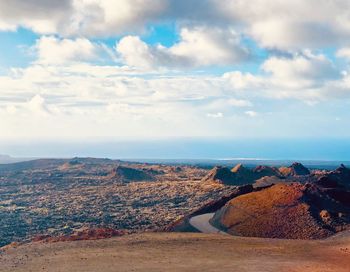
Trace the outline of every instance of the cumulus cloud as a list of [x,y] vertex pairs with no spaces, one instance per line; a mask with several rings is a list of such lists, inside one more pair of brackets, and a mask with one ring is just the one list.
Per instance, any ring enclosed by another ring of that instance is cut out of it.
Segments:
[[49,113],[45,100],[42,96],[37,94],[28,101],[24,106],[35,114],[45,114]]
[[313,88],[321,85],[328,80],[337,78],[341,75],[332,62],[322,54],[315,55],[308,51],[303,54],[299,54],[291,58],[284,58],[272,57],[266,60],[261,68],[266,72],[271,73],[271,80],[273,84],[281,87],[302,89],[305,88]]
[[0,29],[9,30],[14,30],[20,26],[29,28],[41,34],[56,33],[61,35],[108,36],[119,35],[125,33],[145,31],[147,24],[152,23],[165,22],[171,20],[180,20],[184,22],[194,21],[200,24],[208,20],[218,21],[222,21],[222,14],[217,10],[215,1],[209,0],[198,1],[194,0],[181,1],[175,0],[120,0],[116,1],[112,0],[54,0],[49,2],[44,0],[26,0],[28,1],[14,0],[12,1],[0,0]]
[[144,42],[140,38],[136,36],[126,36],[116,45],[116,49],[123,59],[126,64],[133,67],[150,68],[156,65],[159,60],[162,60],[157,57],[158,51],[152,52],[152,49]]
[[111,0],[54,0],[50,1],[40,0],[28,0],[24,1],[18,0],[0,0],[0,29],[5,30],[14,30],[20,26],[28,28],[40,34],[56,33],[62,35],[108,36],[133,31],[145,29],[145,24],[151,20],[155,20],[166,7],[168,1],[158,0],[118,0],[118,2]]
[[263,78],[254,75],[250,73],[243,73],[239,71],[235,71],[231,72],[228,72],[223,75],[224,79],[230,82],[230,84],[233,88],[234,89],[241,90],[245,90],[249,89],[250,90],[260,88],[263,86],[264,82]]
[[199,27],[191,29],[186,28],[182,29],[180,33],[181,41],[173,46],[169,50],[173,55],[186,58],[198,65],[213,65],[217,64],[226,65],[239,62],[247,58],[248,54],[248,50],[241,45],[239,35],[231,29],[225,30],[225,29],[202,27]]
[[[216,122],[217,129],[208,132],[208,117],[216,118],[218,122],[224,116],[230,118],[237,115],[245,115],[235,109],[254,106],[246,99],[236,94],[226,87],[227,82],[221,76],[196,76],[172,75],[160,77],[156,74],[143,77],[121,67],[96,66],[88,64],[55,65],[35,63],[27,68],[16,68],[8,76],[0,76],[0,117],[2,121],[2,126],[15,133],[16,137],[78,137],[82,135],[89,137],[109,136],[114,137],[127,137],[131,135],[142,137],[152,136],[155,132],[159,137],[174,136],[212,136],[225,135],[230,130],[220,129],[220,124]],[[31,129],[30,135],[26,132]],[[39,127],[34,124],[40,123]]]
[[157,20],[167,8],[167,1],[161,0],[118,0],[118,2],[111,0],[76,0],[74,3],[75,13],[73,14],[70,28],[66,28],[65,31],[70,34],[74,34],[78,33],[89,36],[110,36],[127,32],[141,31],[145,30],[146,24]]
[[100,51],[102,51],[102,48],[88,40],[84,38],[70,39],[60,39],[56,37],[50,36],[42,36],[36,43],[34,47],[38,55],[37,63],[48,64],[63,64],[69,62],[73,62],[92,61],[97,59]]
[[71,0],[52,0],[48,1],[44,0],[28,0],[24,1],[20,0],[13,0],[9,1],[5,0],[0,0],[0,30],[16,30],[19,26],[31,29],[36,32],[41,33],[59,33],[63,25],[67,23],[67,19],[74,11]]
[[255,0],[251,1],[237,0],[216,0],[215,2],[221,10],[223,14],[230,17],[232,21],[239,22],[244,25],[245,31],[248,34],[265,47],[282,49],[287,50],[325,46],[348,43],[349,42],[350,26],[349,16],[350,12],[350,3],[346,0],[335,1],[321,0],[310,0],[306,1],[302,0],[289,1],[277,0]]
[[[32,135],[61,136],[87,135],[92,136],[151,136],[155,134],[162,136],[206,136],[245,135],[249,129],[248,124],[254,124],[253,135],[257,126],[269,126],[264,120],[277,121],[264,112],[297,105],[302,109],[323,101],[346,101],[350,96],[350,73],[336,66],[337,62],[321,53],[324,46],[333,46],[339,49],[335,55],[340,58],[350,59],[349,43],[350,39],[350,1],[307,0],[284,1],[280,0],[186,0],[62,0],[58,1],[30,0],[0,0],[0,30],[16,30],[19,26],[30,29],[42,35],[32,47],[38,58],[25,68],[11,68],[8,75],[0,75],[0,120],[5,131],[1,131],[0,136],[25,135],[30,128],[36,128]],[[173,22],[179,39],[172,45],[146,44],[148,27]],[[114,49],[101,43],[95,37],[113,37],[118,41]],[[216,66],[224,66],[225,73],[220,76],[219,71]],[[251,58],[254,53],[260,54],[264,59]],[[229,71],[227,67],[234,67],[238,70]]]
[[272,56],[266,59],[262,64],[260,68],[261,72],[259,74],[243,73],[239,71],[235,71],[226,73],[222,76],[229,84],[234,92],[248,93],[252,97],[257,97],[262,96],[266,98],[269,97],[275,99],[284,99],[291,98],[301,100],[310,105],[313,105],[320,101],[342,96],[348,98],[350,94],[348,86],[350,86],[347,82],[348,74],[336,67],[334,63],[324,55],[320,54],[314,54],[307,50],[288,57],[280,56]]
[[127,33],[144,32],[149,24],[155,24],[174,21],[183,26],[201,25],[222,27],[227,26],[254,39],[263,47],[287,50],[298,50],[302,48],[318,48],[323,46],[346,45],[350,40],[350,3],[346,0],[331,1],[325,0],[297,0],[293,1],[273,0],[205,0],[201,1],[191,0],[184,1],[172,0],[108,0],[55,0],[51,1],[37,0],[10,0],[0,0],[0,29],[7,30],[13,30],[20,26],[32,29],[38,33],[54,33],[62,35],[87,36],[91,37],[102,36],[113,36]]
[[[254,75],[232,72],[222,76],[163,74],[149,74],[145,77],[131,69],[115,66],[99,66],[86,63],[71,63],[66,65],[34,64],[30,67],[13,69],[9,75],[0,77],[0,115],[2,127],[7,129],[1,135],[2,139],[7,136],[27,137],[30,129],[30,137],[62,137],[71,138],[83,136],[88,137],[128,137],[132,135],[136,137],[151,137],[156,133],[159,137],[180,136],[240,136],[255,132],[257,126],[266,126],[278,120],[259,113],[269,111],[273,112],[277,109],[270,105],[281,98],[281,93],[287,98],[305,101],[322,101],[324,97],[328,98],[327,103],[334,98],[346,99],[350,97],[350,78],[346,75],[316,84],[311,84],[312,88],[297,88],[285,84],[282,79],[299,77],[293,62],[300,58],[321,61],[323,57],[316,55],[312,57],[296,56],[289,59],[283,58],[278,59],[286,62],[292,71],[282,75],[277,73],[277,67],[267,70],[259,75]],[[320,74],[316,73],[307,73],[308,79],[317,82]],[[288,107],[294,103],[278,100],[279,107]],[[303,107],[297,113],[308,114]],[[235,77],[242,81],[238,85],[234,81]]]
[[226,30],[217,28],[199,27],[193,28],[183,28],[180,33],[180,41],[169,48],[160,45],[154,46],[149,46],[137,36],[129,36],[125,37],[117,44],[116,49],[127,65],[146,68],[157,67],[193,67],[219,65],[228,65],[236,63],[248,58],[249,53],[247,49],[241,45],[239,35],[230,29]]

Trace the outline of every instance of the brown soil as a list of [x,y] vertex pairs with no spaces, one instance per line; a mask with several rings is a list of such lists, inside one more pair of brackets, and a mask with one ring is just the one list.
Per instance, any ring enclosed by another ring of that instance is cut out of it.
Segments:
[[185,233],[149,233],[147,234],[126,236],[102,240],[49,243],[34,243],[10,249],[0,255],[0,272],[45,271],[56,272],[61,271],[90,272],[94,271],[107,272],[116,271],[120,272],[129,271],[155,272],[166,271],[242,271],[246,272],[257,271],[272,272],[276,271],[291,272],[301,271],[306,272],[347,272],[350,265],[350,239],[348,234],[321,241],[288,240],[236,237],[221,235],[212,235]]
[[55,236],[54,237],[47,235],[39,235],[33,238],[32,241],[35,242],[43,241],[46,242],[61,242],[68,241],[89,240],[93,240],[102,239],[125,235],[125,233],[126,232],[108,228],[96,228],[94,229],[87,229],[75,232],[75,233],[69,235]]

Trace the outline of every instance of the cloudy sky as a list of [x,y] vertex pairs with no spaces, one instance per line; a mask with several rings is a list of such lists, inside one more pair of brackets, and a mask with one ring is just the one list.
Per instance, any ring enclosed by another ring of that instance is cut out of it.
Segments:
[[345,138],[350,136],[350,0],[306,0],[111,0],[0,0],[0,140],[23,140],[135,139],[204,138],[226,139],[259,138],[265,139]]

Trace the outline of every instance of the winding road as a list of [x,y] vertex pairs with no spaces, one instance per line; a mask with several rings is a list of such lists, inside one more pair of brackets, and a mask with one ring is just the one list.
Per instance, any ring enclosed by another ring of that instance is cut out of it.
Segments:
[[203,233],[216,233],[223,234],[227,235],[227,233],[222,231],[215,227],[211,225],[209,221],[214,215],[214,213],[206,213],[208,214],[204,214],[192,217],[189,221],[190,225],[197,229],[198,230]]

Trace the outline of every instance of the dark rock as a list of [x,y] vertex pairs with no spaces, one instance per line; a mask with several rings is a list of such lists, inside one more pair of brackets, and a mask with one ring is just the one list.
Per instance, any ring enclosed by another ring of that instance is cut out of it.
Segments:
[[111,178],[115,178],[125,182],[134,181],[150,181],[154,180],[154,177],[150,174],[142,170],[121,166],[116,167],[118,168],[113,169],[109,176]]
[[335,188],[339,187],[344,188],[348,190],[350,190],[350,169],[346,167],[343,164],[335,170],[324,174],[318,177],[318,179],[316,183],[323,187],[328,188]]
[[214,167],[203,179],[203,181],[207,181],[211,182],[211,181],[220,183],[228,185],[235,185],[237,181],[237,178],[235,173],[231,172],[230,168],[217,166],[218,167]]

